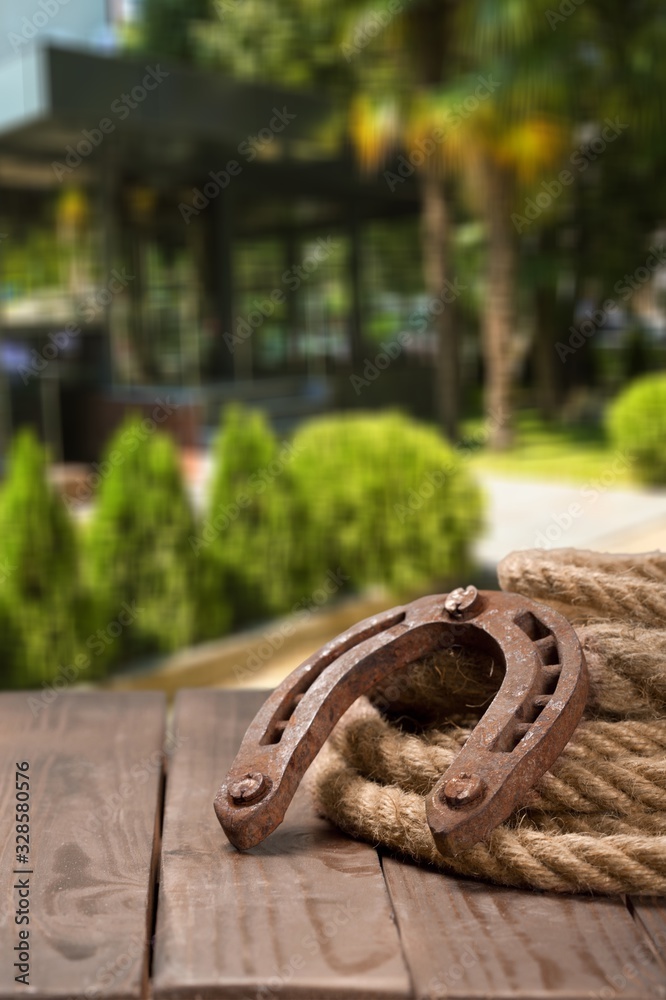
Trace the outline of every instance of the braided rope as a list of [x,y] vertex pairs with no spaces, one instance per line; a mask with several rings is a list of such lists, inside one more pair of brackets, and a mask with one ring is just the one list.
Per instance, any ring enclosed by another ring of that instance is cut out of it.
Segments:
[[666,626],[666,557],[659,553],[627,557],[562,550],[558,552],[516,552],[499,566],[502,587],[556,605],[574,620],[590,667],[591,690],[584,720],[553,767],[537,783],[528,802],[483,843],[452,858],[443,858],[435,847],[426,821],[425,798],[455,757],[501,682],[501,672],[489,657],[473,651],[442,651],[411,665],[372,694],[372,702],[361,698],[343,718],[313,767],[313,786],[320,811],[346,832],[447,872],[488,879],[500,884],[565,892],[660,894],[666,892]]

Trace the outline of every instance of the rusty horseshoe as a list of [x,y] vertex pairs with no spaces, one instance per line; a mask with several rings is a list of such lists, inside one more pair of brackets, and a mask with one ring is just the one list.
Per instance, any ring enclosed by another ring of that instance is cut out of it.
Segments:
[[282,821],[302,777],[341,716],[353,702],[395,671],[435,650],[453,646],[472,646],[486,651],[505,663],[505,676],[497,694],[457,756],[426,799],[427,820],[438,850],[445,855],[455,854],[483,840],[525,800],[538,778],[553,764],[569,740],[584,710],[589,682],[584,655],[573,628],[565,618],[547,606],[511,593],[480,591],[468,586],[443,595],[430,596],[365,619],[329,642],[300,665],[270,695],[247,730],[235,760],[214,801],[215,812],[230,842],[245,851],[263,841]]

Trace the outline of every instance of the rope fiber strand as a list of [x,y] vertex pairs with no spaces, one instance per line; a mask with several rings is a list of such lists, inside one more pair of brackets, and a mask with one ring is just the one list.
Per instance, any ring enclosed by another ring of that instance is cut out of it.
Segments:
[[552,769],[542,776],[525,805],[494,831],[488,841],[447,859],[438,853],[426,820],[425,797],[453,761],[504,678],[501,665],[476,650],[443,650],[409,665],[347,711],[312,767],[309,778],[319,811],[350,835],[447,872],[517,887],[564,892],[665,894],[666,883],[666,554],[621,556],[566,549],[547,552],[532,550],[510,554],[499,566],[501,588],[548,604],[561,612],[574,624],[589,666],[590,692],[584,718]]

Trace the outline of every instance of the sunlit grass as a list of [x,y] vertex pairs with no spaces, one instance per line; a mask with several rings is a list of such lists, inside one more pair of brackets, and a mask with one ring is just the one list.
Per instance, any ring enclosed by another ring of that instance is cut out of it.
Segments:
[[[470,467],[478,471],[500,475],[535,478],[560,482],[583,483],[602,475],[613,465],[617,455],[601,428],[590,425],[547,425],[532,413],[522,413],[517,420],[515,445],[509,452],[495,453],[486,448],[481,448],[470,456]],[[482,421],[469,421],[464,424],[465,436],[479,439],[483,426]],[[615,486],[625,486],[631,484],[630,470],[616,475]]]

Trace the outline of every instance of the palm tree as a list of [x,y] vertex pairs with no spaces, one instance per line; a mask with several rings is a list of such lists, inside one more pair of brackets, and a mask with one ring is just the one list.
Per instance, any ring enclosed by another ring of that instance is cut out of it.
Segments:
[[[485,367],[485,405],[492,447],[502,448],[511,443],[512,430],[518,239],[512,217],[521,191],[557,162],[570,127],[563,112],[566,102],[560,71],[561,53],[545,18],[545,4],[538,0],[499,4],[484,0],[464,4],[456,1],[419,0],[403,8],[375,45],[374,61],[360,68],[352,131],[364,165],[376,167],[396,148],[412,150],[434,149],[418,168],[421,190],[424,271],[428,293],[436,297],[450,275],[453,204],[449,193],[453,178],[473,209],[484,221],[486,232],[486,286],[482,316],[482,344]],[[458,413],[457,335],[450,310],[438,316],[438,386],[441,421],[451,437],[455,436]],[[433,139],[443,128],[443,139],[433,144]]]
[[[223,18],[197,0],[199,22],[187,24],[187,44],[196,58],[240,77],[312,86],[334,97],[340,110],[335,123],[349,129],[363,166],[376,171],[401,152],[414,166],[421,194],[421,224],[425,287],[434,300],[452,275],[452,234],[465,204],[484,223],[486,243],[485,288],[481,316],[486,408],[495,448],[507,447],[511,440],[516,353],[516,311],[520,250],[525,241],[512,220],[525,200],[566,166],[565,153],[574,148],[574,122],[593,121],[605,105],[612,116],[627,102],[627,82],[641,77],[642,85],[629,87],[634,121],[653,109],[661,92],[653,85],[651,102],[642,83],[654,81],[665,27],[661,0],[643,0],[630,6],[617,0],[589,0],[562,23],[554,24],[551,0],[412,0],[377,8],[366,0],[339,0],[334,6],[319,0],[221,0]],[[435,317],[438,339],[437,387],[441,421],[450,436],[455,438],[459,411],[458,342],[455,308],[445,308]],[[596,244],[602,258],[607,240],[604,217],[594,212]],[[554,301],[551,277],[539,285],[541,313]],[[622,224],[618,205],[631,216],[630,195],[603,206]],[[539,365],[545,385],[551,371],[548,358],[552,345],[544,343]],[[578,249],[578,258],[569,254],[574,267],[590,269],[589,257]],[[146,7],[161,21],[162,0],[147,0]],[[169,11],[181,7],[187,16],[186,0],[169,0]],[[530,240],[550,218],[546,213],[530,231]],[[183,50],[183,31],[179,29],[177,48]]]

